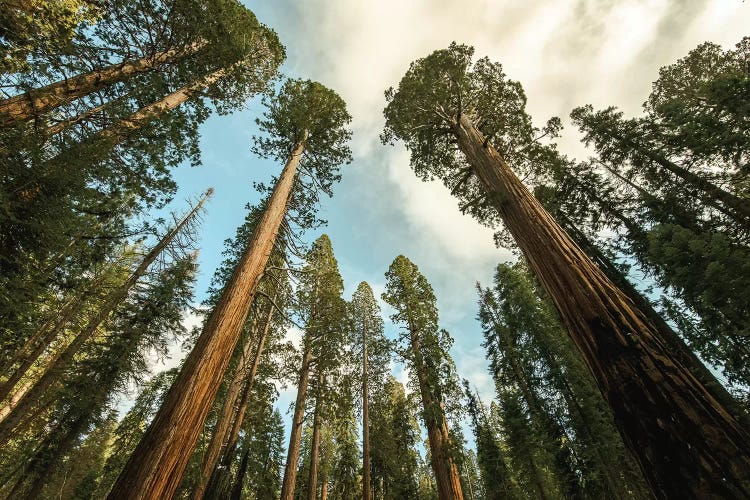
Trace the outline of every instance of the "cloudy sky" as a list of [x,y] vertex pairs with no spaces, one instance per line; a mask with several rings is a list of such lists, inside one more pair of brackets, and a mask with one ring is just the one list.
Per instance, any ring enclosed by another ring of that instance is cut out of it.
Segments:
[[[405,149],[381,146],[378,137],[383,125],[384,89],[397,84],[410,62],[454,41],[474,45],[478,57],[486,55],[504,65],[507,74],[523,84],[529,99],[529,111],[539,125],[552,116],[560,116],[565,124],[573,107],[589,103],[597,107],[616,105],[629,114],[637,114],[660,67],[670,63],[707,39],[728,47],[740,40],[750,23],[750,5],[740,0],[442,0],[246,0],[259,19],[277,31],[289,55],[282,71],[290,77],[315,79],[337,91],[347,103],[353,118],[353,163],[345,168],[342,181],[322,210],[346,286],[347,299],[362,279],[368,281],[378,293],[383,290],[384,274],[393,258],[402,253],[414,261],[432,284],[437,296],[442,323],[455,337],[453,352],[460,374],[472,381],[486,398],[492,395],[477,322],[475,282],[490,283],[496,263],[512,258],[508,252],[494,248],[492,233],[458,211],[456,202],[440,184],[419,182],[410,169]],[[178,169],[175,176],[181,188],[174,205],[212,185],[216,191],[203,225],[198,293],[201,299],[220,257],[223,240],[232,236],[245,215],[244,204],[258,200],[251,182],[267,179],[281,167],[253,157],[249,150],[254,118],[263,112],[259,102],[249,102],[246,109],[229,116],[211,118],[202,129],[203,167]],[[560,142],[563,151],[582,160],[586,153],[576,132],[568,125]],[[281,406],[285,409],[292,396],[289,390],[282,394]],[[386,322],[390,335],[396,327]]]

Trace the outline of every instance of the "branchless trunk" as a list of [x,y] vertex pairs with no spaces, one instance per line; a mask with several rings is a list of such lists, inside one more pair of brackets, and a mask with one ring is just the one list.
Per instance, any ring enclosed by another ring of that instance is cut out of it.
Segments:
[[367,331],[366,318],[365,320],[362,331],[363,353],[363,379],[362,384],[363,436],[363,500],[370,500],[371,487],[370,466],[369,418],[368,368]]
[[310,367],[312,360],[312,354],[310,342],[306,340],[302,363],[300,370],[298,388],[295,404],[295,408],[293,417],[285,470],[280,497],[280,500],[292,500],[294,497],[294,492],[296,481],[297,467],[299,459],[301,439],[302,437],[302,427],[304,420],[305,406],[309,381]]
[[320,449],[321,414],[323,401],[322,396],[322,390],[325,383],[325,378],[321,374],[318,378],[318,393],[315,406],[313,422],[313,429],[312,442],[310,454],[310,465],[308,485],[308,500],[316,500],[317,496],[317,485],[319,461]]
[[654,308],[650,301],[640,293],[610,259],[606,257],[596,245],[579,229],[562,214],[560,220],[561,225],[574,241],[594,262],[604,273],[636,306],[648,319],[657,330],[661,340],[666,344],[669,352],[699,380],[711,394],[717,400],[746,428],[750,428],[750,420],[737,401],[706,367],[695,354]]
[[287,208],[303,148],[307,133],[295,147],[274,189],[268,205],[241,258],[193,349],[187,358],[180,373],[167,394],[163,403],[117,480],[110,494],[110,499],[156,499],[171,498],[179,485],[186,466],[214,400],[245,322],[263,272],[266,267]]
[[[269,303],[268,312],[262,332],[256,342],[256,324],[254,323],[243,346],[242,357],[236,368],[233,378],[230,383],[219,420],[211,438],[208,448],[204,454],[199,481],[193,493],[193,500],[200,500],[213,481],[212,476],[221,458],[222,465],[225,457],[230,459],[244,418],[248,399],[263,352],[270,328],[274,312],[274,305]],[[257,347],[253,354],[252,347]]]
[[724,407],[670,350],[646,315],[596,266],[544,209],[515,175],[501,156],[467,117],[462,115],[451,125],[459,146],[535,273],[554,302],[570,335],[595,378],[602,393],[612,408],[616,423],[626,443],[633,452],[654,493],[662,498],[705,498],[718,495],[730,498],[744,498],[750,494],[750,439],[747,433]]
[[103,69],[93,71],[70,78],[0,101],[0,128],[8,127],[20,122],[28,120],[104,88],[114,83],[123,81],[134,75],[148,72],[157,69],[162,65],[172,63],[195,53],[207,45],[204,40],[199,40],[180,49],[161,52],[143,58],[109,66]]
[[321,500],[327,500],[328,498],[328,489],[329,491],[328,483],[328,479],[327,472],[325,472],[323,477],[321,479]]
[[409,323],[411,348],[414,359],[414,367],[419,384],[423,407],[425,414],[425,425],[427,429],[431,455],[431,463],[437,486],[438,493],[440,500],[463,500],[463,496],[458,469],[450,454],[451,441],[441,402],[436,401],[428,381],[428,376],[421,352],[419,337],[420,333]]
[[68,345],[60,350],[51,360],[40,377],[34,384],[16,403],[5,418],[0,423],[0,445],[4,445],[12,435],[14,428],[22,421],[37,402],[41,401],[53,384],[60,380],[67,368],[71,365],[75,356],[89,339],[95,334],[98,329],[127,296],[129,292],[146,272],[149,267],[200,211],[213,192],[211,188],[201,199],[198,204],[175,225],[146,255],[138,266],[121,286],[107,295],[98,311]]

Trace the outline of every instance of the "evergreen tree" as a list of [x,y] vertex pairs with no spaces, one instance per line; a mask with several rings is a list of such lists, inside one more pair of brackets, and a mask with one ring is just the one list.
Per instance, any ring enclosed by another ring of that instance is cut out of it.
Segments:
[[[310,193],[317,200],[317,189],[304,190],[301,186],[308,186],[297,175],[297,169],[308,174],[308,181],[330,195],[331,184],[338,179],[337,166],[349,158],[349,151],[345,144],[350,134],[344,127],[349,119],[344,103],[336,94],[319,84],[308,82],[288,81],[274,101],[270,103],[266,121],[261,122],[261,128],[272,135],[258,142],[261,150],[288,161],[274,188],[263,216],[247,248],[188,358],[161,412],[157,416],[144,437],[143,444],[133,456],[117,484],[120,494],[129,491],[174,492],[178,486],[188,460],[229,363],[231,352],[235,347],[256,291],[258,279],[265,268],[283,219],[290,204],[297,210],[310,213],[314,207],[303,206],[300,196],[309,201]],[[196,399],[196,390],[206,396]],[[165,469],[165,458],[171,465]],[[300,161],[304,154],[307,161]]]
[[[603,274],[531,194],[510,167],[533,172],[536,164],[557,153],[553,147],[539,143],[537,130],[525,110],[525,97],[521,85],[506,78],[500,65],[485,58],[472,63],[473,48],[454,44],[447,49],[438,51],[413,63],[396,90],[387,90],[385,143],[399,138],[406,143],[414,170],[424,178],[439,177],[464,202],[462,208],[489,225],[501,218],[555,304],[570,335],[613,410],[619,430],[636,457],[652,489],[657,495],[684,494],[688,490],[699,496],[710,490],[741,497],[748,490],[742,470],[750,467],[749,436],[721,403],[670,353],[643,312]],[[561,128],[559,119],[552,119],[541,134],[553,135]],[[712,433],[695,433],[691,429],[711,427]],[[661,426],[663,414],[674,416]],[[715,472],[731,470],[730,477]]]
[[447,400],[445,382],[452,362],[447,351],[450,345],[450,338],[438,331],[438,315],[435,296],[430,285],[415,265],[404,256],[397,256],[386,274],[387,282],[383,299],[397,311],[391,318],[406,327],[399,340],[402,345],[399,354],[408,364],[415,378],[422,400],[422,419],[428,432],[431,455],[431,462],[441,499],[463,499],[459,476],[455,461],[444,408]]

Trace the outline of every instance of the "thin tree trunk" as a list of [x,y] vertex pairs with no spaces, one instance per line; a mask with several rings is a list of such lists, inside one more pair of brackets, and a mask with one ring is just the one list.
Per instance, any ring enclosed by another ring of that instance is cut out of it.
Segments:
[[148,252],[139,265],[122,285],[106,297],[103,304],[97,313],[76,336],[72,342],[55,355],[41,376],[34,384],[17,402],[11,409],[9,413],[0,423],[0,446],[4,445],[10,438],[15,427],[24,419],[35,404],[43,398],[53,384],[60,380],[66,370],[71,364],[75,356],[83,346],[95,333],[99,327],[122,302],[137,282],[146,272],[148,268],[200,211],[213,192],[210,188],[196,206],[186,215]]
[[369,429],[369,409],[368,376],[367,324],[365,319],[362,332],[363,352],[363,375],[362,392],[363,428],[363,500],[370,500],[371,495],[370,452]]
[[[450,454],[451,441],[448,428],[442,408],[442,403],[435,400],[428,382],[428,377],[422,356],[420,346],[419,331],[409,322],[411,348],[414,358],[414,367],[419,383],[423,407],[426,413],[425,422],[427,429],[431,455],[431,463],[436,482],[440,500],[463,500],[463,496],[458,469]],[[440,414],[436,415],[438,409]]]
[[237,475],[237,477],[230,495],[230,500],[240,500],[242,496],[243,485],[249,461],[249,456],[250,450],[248,446],[242,456]]
[[321,500],[327,500],[328,496],[328,478],[327,473],[323,473],[325,474],[321,480]]
[[287,208],[307,133],[305,132],[301,140],[295,147],[275,187],[266,209],[243,255],[182,369],[165,398],[164,402],[116,481],[109,498],[139,499],[144,498],[156,499],[171,498],[179,486],[186,466],[214,400],[256,293],[257,286],[266,267]]
[[310,465],[308,485],[308,500],[316,500],[317,496],[317,486],[319,459],[320,441],[321,414],[322,408],[322,390],[325,383],[325,378],[321,373],[318,378],[318,393],[316,400],[313,423],[313,428],[312,443],[310,455]]
[[537,276],[554,302],[570,335],[594,376],[604,396],[612,407],[616,422],[625,442],[634,453],[649,484],[657,496],[667,498],[704,498],[719,494],[729,498],[743,498],[750,494],[750,439],[747,433],[729,413],[669,350],[656,328],[628,297],[615,286],[549,215],[515,175],[499,154],[466,116],[462,115],[452,125],[459,146]]
[[312,355],[310,343],[306,341],[305,351],[300,372],[294,415],[292,421],[291,431],[283,481],[280,500],[293,500],[294,494],[302,433],[302,427],[304,419],[305,407],[309,378],[310,365],[312,361]]
[[43,134],[44,136],[49,137],[56,135],[71,127],[76,124],[88,119],[99,113],[108,107],[112,103],[105,103],[89,109],[73,117],[51,125],[44,129]]
[[739,197],[725,190],[702,177],[670,161],[661,155],[638,145],[634,141],[620,136],[610,131],[604,133],[614,139],[622,142],[625,146],[638,151],[677,177],[705,193],[705,195],[699,197],[707,204],[732,217],[741,224],[747,227],[750,223],[750,201]]
[[257,341],[257,346],[253,355],[251,351],[254,344],[255,323],[251,328],[243,349],[241,362],[237,366],[226,397],[218,423],[204,456],[198,484],[193,493],[193,499],[198,500],[204,497],[206,490],[213,483],[213,476],[219,463],[229,467],[232,454],[240,428],[244,419],[248,397],[251,391],[269,331],[274,312],[274,305],[269,302],[269,311],[262,332]]
[[103,69],[79,75],[18,95],[0,101],[0,128],[5,128],[20,122],[26,121],[68,103],[137,74],[144,73],[157,69],[162,65],[172,63],[195,53],[207,45],[204,40],[199,40],[178,50],[170,50],[134,60],[109,66]]

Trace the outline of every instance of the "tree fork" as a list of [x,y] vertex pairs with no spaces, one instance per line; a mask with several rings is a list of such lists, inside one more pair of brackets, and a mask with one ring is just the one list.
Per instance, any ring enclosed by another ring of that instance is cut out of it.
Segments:
[[487,191],[502,196],[493,203],[531,266],[555,304],[571,337],[595,378],[602,393],[613,409],[615,420],[625,442],[633,452],[655,495],[662,498],[704,498],[719,494],[729,498],[744,498],[750,495],[750,437],[731,414],[679,360],[671,356],[668,346],[661,340],[658,330],[626,295],[618,289],[554,220],[515,175],[492,145],[483,146],[484,138],[465,115],[455,116],[452,126],[462,151]]
[[171,498],[178,487],[189,459],[214,400],[247,316],[261,277],[270,257],[279,228],[285,215],[307,135],[305,130],[301,139],[294,148],[283,170],[261,219],[249,242],[247,249],[239,262],[194,347],[185,362],[181,371],[165,398],[164,402],[115,483],[109,499],[156,499]]

